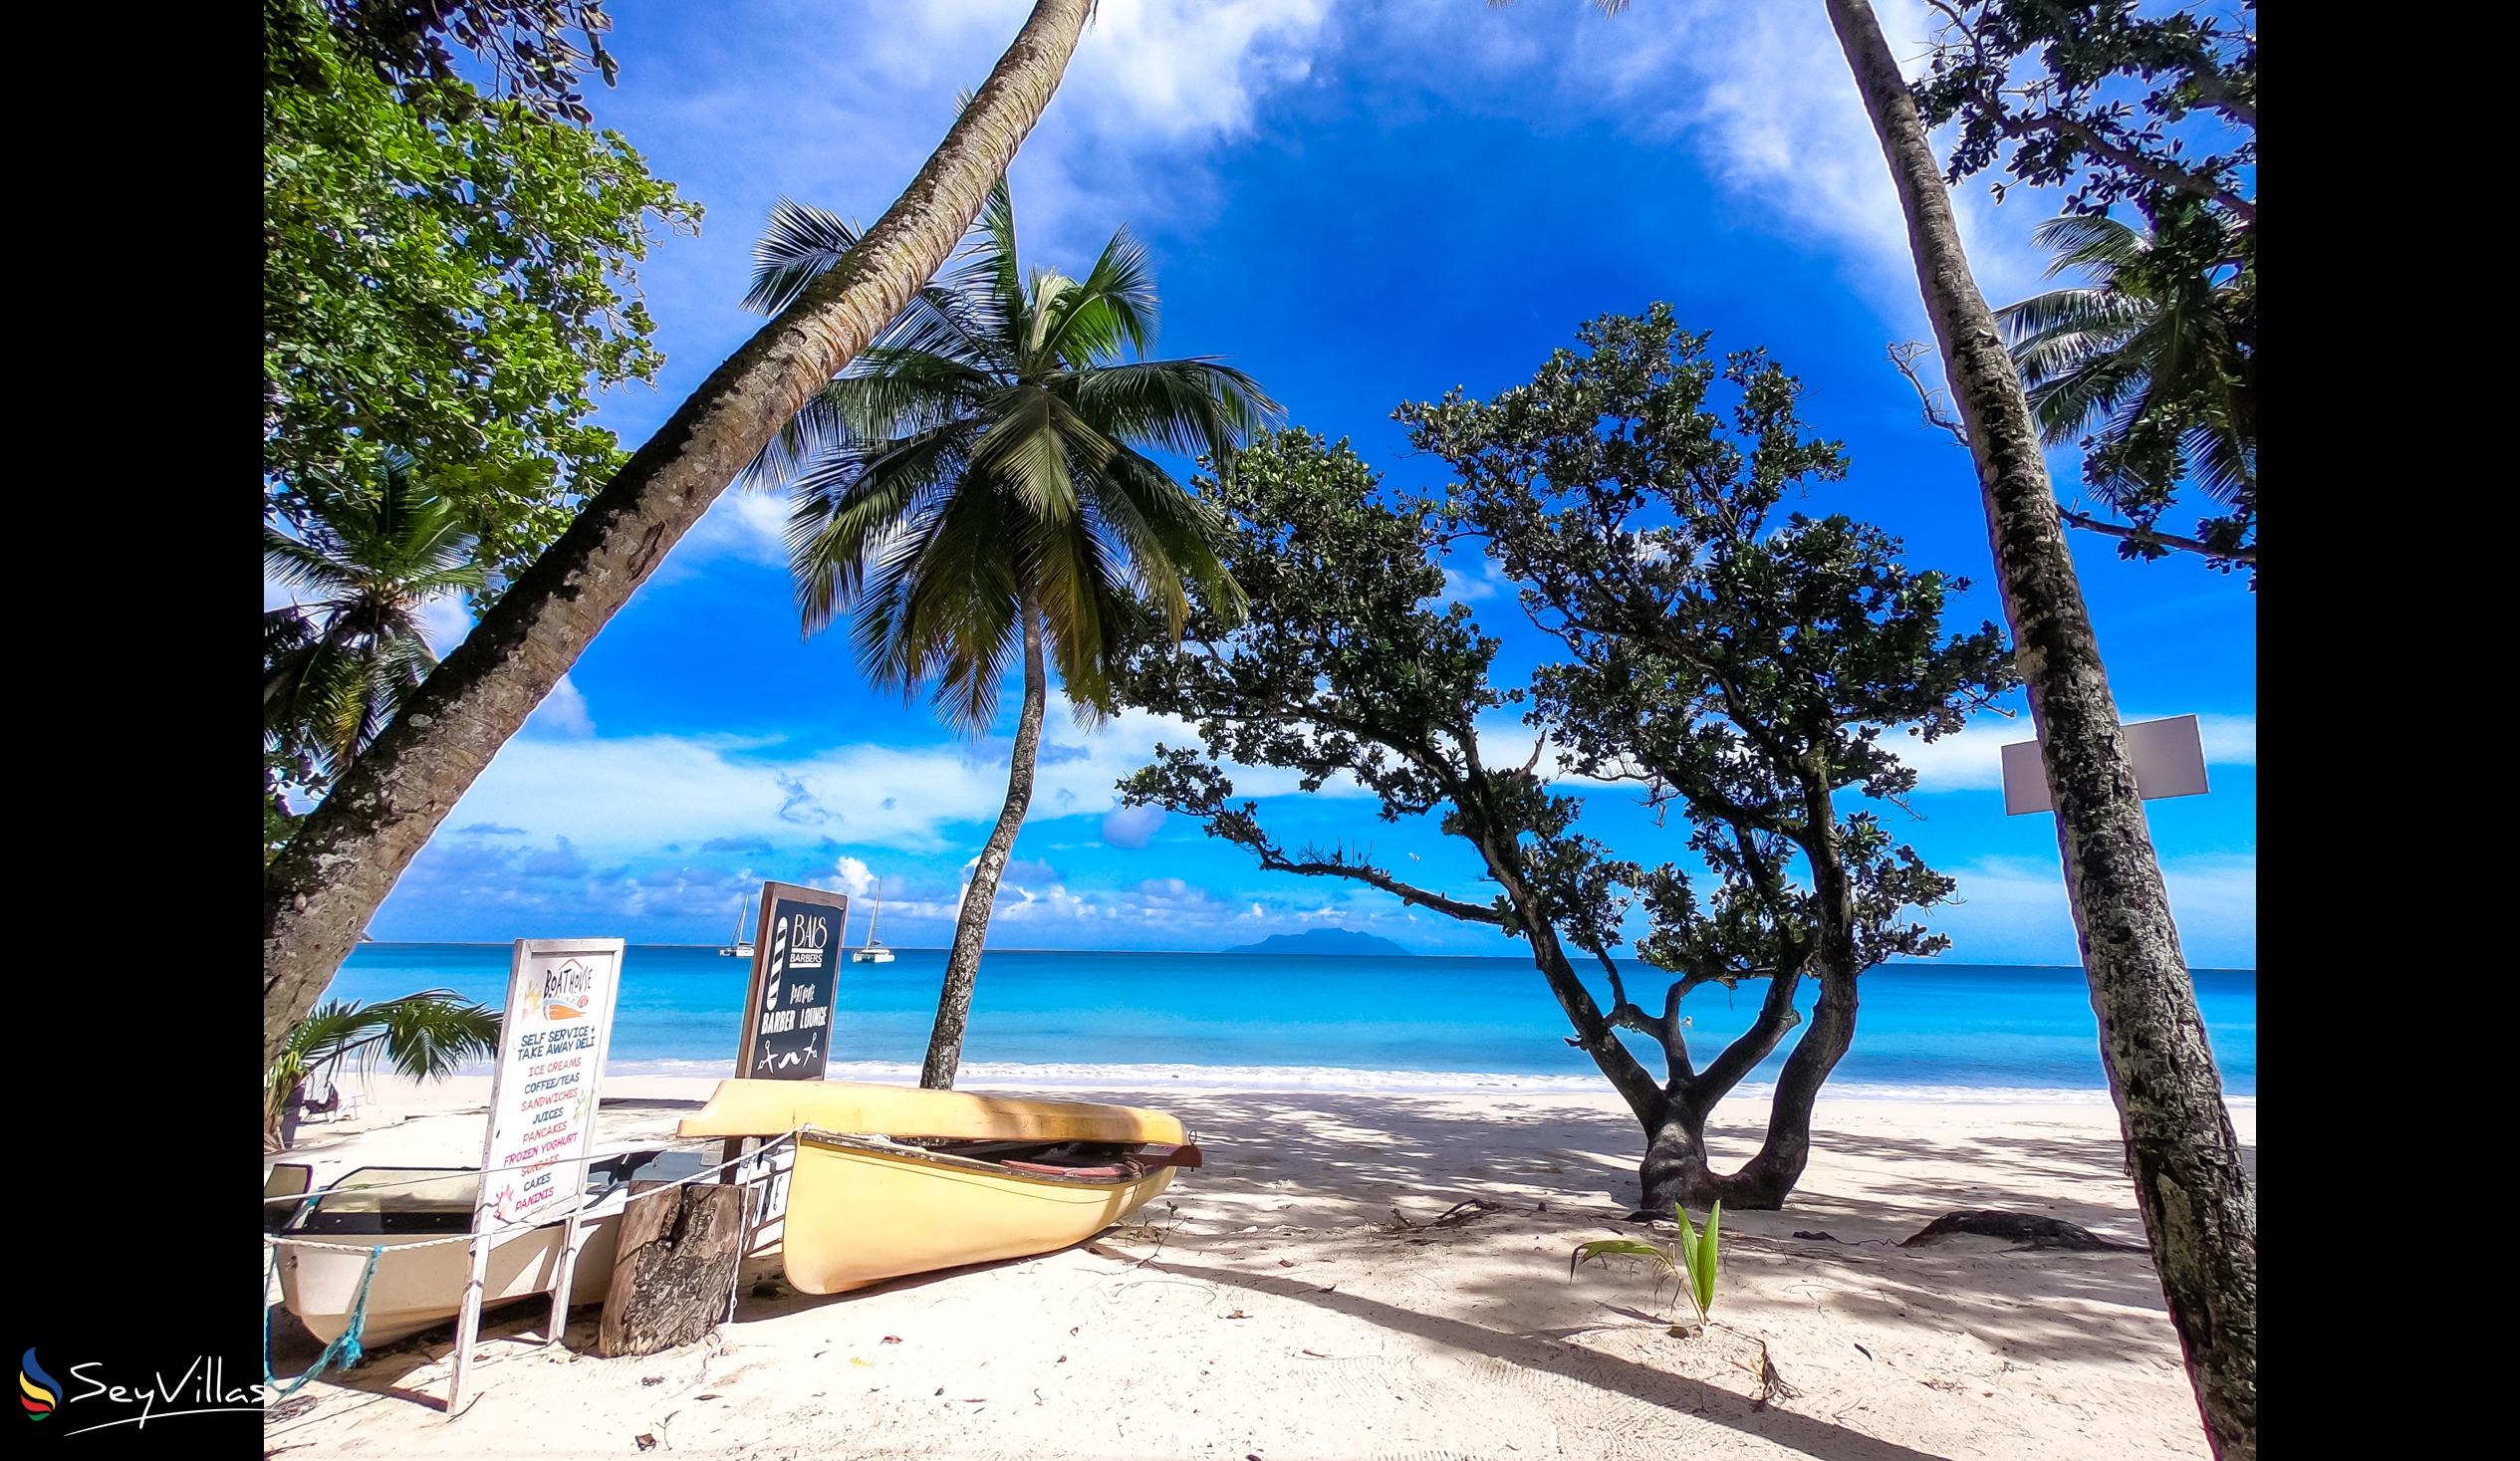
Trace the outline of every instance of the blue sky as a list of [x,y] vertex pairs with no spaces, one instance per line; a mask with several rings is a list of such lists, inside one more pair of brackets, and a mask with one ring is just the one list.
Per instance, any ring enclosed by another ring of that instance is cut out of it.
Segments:
[[[1500,12],[1476,0],[1105,0],[1066,82],[1012,172],[1030,262],[1078,270],[1122,223],[1149,244],[1165,303],[1160,353],[1225,355],[1257,375],[1303,425],[1354,441],[1396,487],[1442,486],[1388,418],[1400,401],[1520,382],[1587,318],[1666,299],[1720,351],[1762,345],[1809,383],[1808,417],[1847,443],[1854,472],[1811,504],[1871,518],[1904,537],[1910,560],[1972,577],[1966,618],[1999,617],[1972,469],[1884,360],[1890,342],[1927,339],[1895,203],[1820,7],[1647,3],[1608,21],[1575,0],[1533,0]],[[722,939],[745,891],[767,876],[883,895],[887,942],[942,944],[960,880],[1002,799],[1005,733],[968,743],[860,679],[841,632],[801,641],[778,541],[781,501],[730,493],[678,548],[448,819],[372,925],[378,938],[490,940],[584,933],[682,943]],[[640,273],[668,363],[656,386],[615,391],[601,417],[633,446],[759,322],[739,310],[753,237],[781,194],[873,221],[907,178],[1022,19],[1023,0],[934,4],[613,1],[622,84],[590,102],[708,213],[701,235],[664,239]],[[1167,729],[1136,714],[1088,736],[1054,710],[1040,784],[992,933],[997,946],[1203,949],[1326,924],[1371,929],[1423,952],[1512,953],[1495,933],[1408,911],[1375,891],[1264,873],[1181,819],[1116,811],[1112,787]],[[2184,562],[2132,565],[2085,537],[2077,556],[2122,708],[2129,716],[2203,715],[2213,792],[2148,808],[2191,961],[2254,966],[2254,612],[2245,584]],[[2028,736],[2026,711],[1923,750],[1924,789],[1897,831],[1959,882],[1964,903],[1935,913],[1959,960],[2074,962],[2051,819],[2002,816],[1996,747]],[[1468,859],[1426,827],[1384,827],[1361,797],[1292,796],[1287,776],[1243,778],[1287,840],[1357,836],[1424,880],[1483,898]],[[1960,199],[1980,280],[1997,304],[2034,291],[2042,262],[2027,237],[2060,197],[2016,190],[2000,208],[1975,184]],[[1655,861],[1683,851],[1618,792],[1596,792],[1585,821],[1625,854]],[[1457,593],[1529,662],[1532,635],[1473,562]],[[1922,6],[1882,6],[1902,54],[1917,54]],[[464,632],[459,607],[432,613],[441,644]]]

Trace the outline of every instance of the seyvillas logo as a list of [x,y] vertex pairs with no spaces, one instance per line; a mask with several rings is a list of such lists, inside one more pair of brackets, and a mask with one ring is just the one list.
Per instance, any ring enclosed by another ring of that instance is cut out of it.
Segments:
[[34,1349],[30,1347],[22,1358],[21,1377],[22,1404],[31,1420],[42,1421],[52,1414],[59,1402],[61,1385],[39,1363]]
[[[89,1422],[61,1432],[65,1437],[126,1425],[144,1429],[150,1420],[183,1415],[261,1411],[273,1396],[272,1387],[259,1382],[242,1385],[228,1384],[225,1361],[215,1356],[196,1357],[171,1378],[162,1370],[151,1375],[146,1385],[113,1383],[96,1375],[104,1364],[94,1361],[68,1365],[68,1373],[78,1388],[68,1391],[40,1362],[32,1346],[22,1356],[20,1377],[21,1405],[31,1420],[41,1422],[79,1403],[77,1419]],[[137,1412],[121,1414],[87,1403],[98,1401]]]

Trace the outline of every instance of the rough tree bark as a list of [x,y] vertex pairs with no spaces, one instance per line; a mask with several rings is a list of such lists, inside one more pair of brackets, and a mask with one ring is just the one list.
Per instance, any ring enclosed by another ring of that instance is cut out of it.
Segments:
[[1828,0],[1829,13],[1885,152],[1904,212],[1922,293],[1980,477],[1998,579],[2042,748],[2069,892],[2140,1209],[2209,1438],[2223,1461],[2255,1457],[2255,1206],[2170,913],[2122,732],[2020,380],[1967,264],[1941,172],[1903,77],[1867,0]]
[[1022,608],[1024,657],[1024,690],[1005,802],[967,887],[959,914],[920,1080],[922,1089],[952,1090],[997,890],[1028,808],[1035,780],[1038,746],[1046,705],[1046,672],[1040,615],[1028,599]]
[[[1665,1212],[1676,1203],[1702,1212],[1718,1200],[1731,1210],[1778,1210],[1785,1204],[1808,1164],[1811,1116],[1818,1093],[1853,1039],[1857,1005],[1851,946],[1840,974],[1825,974],[1814,1020],[1785,1063],[1760,1148],[1742,1168],[1728,1175],[1712,1169],[1703,1133],[1709,1112],[1802,1022],[1792,1003],[1800,971],[1773,976],[1758,1021],[1701,1072],[1692,1065],[1679,1018],[1679,982],[1661,1018],[1648,1017],[1628,1001],[1613,964],[1615,1010],[1606,1016],[1573,969],[1562,942],[1524,877],[1511,839],[1499,834],[1478,839],[1484,862],[1513,906],[1543,977],[1577,1033],[1568,1043],[1584,1050],[1629,1105],[1648,1141],[1638,1167],[1641,1211]],[[1668,1077],[1658,1084],[1616,1034],[1621,1025],[1654,1037],[1665,1053]]]
[[949,257],[1057,89],[1094,0],[1039,0],[1012,44],[912,182],[849,255],[717,368],[433,672],[392,724],[347,773],[266,871],[265,1063],[314,1003],[404,868],[474,780],[671,548],[809,395],[856,356]]

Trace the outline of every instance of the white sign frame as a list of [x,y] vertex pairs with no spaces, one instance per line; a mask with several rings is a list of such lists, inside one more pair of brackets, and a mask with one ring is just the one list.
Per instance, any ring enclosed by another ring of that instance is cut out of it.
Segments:
[[[619,1002],[627,940],[618,938],[518,939],[515,944],[484,1139],[481,1178],[472,1219],[469,1276],[458,1318],[447,1404],[448,1419],[456,1415],[478,1330],[492,1244],[482,1235],[514,1224],[496,1212],[504,1193],[493,1184],[529,1173],[549,1173],[550,1185],[569,1203],[546,1342],[557,1342],[563,1332],[577,1258],[585,1236],[581,1214],[610,1039]],[[582,1104],[568,1120],[569,1151],[525,1168],[503,1160],[503,1148],[518,1138],[505,1127],[523,1116],[523,1105],[510,1112],[508,1104],[534,1095],[528,1062],[542,1060],[538,1038],[555,1029],[567,1029],[580,1020],[592,1026],[593,1043],[578,1081]],[[550,978],[576,962],[584,962],[588,981],[579,1007],[558,1024],[545,1017],[545,987]],[[537,1053],[525,1053],[528,1036],[537,1038]]]
[[[2209,790],[2198,715],[2192,714],[2122,725],[2127,754],[2137,780],[2140,800],[2154,800],[2204,794]],[[2041,741],[2034,740],[2001,746],[2001,777],[2007,817],[2055,810],[2040,753]]]

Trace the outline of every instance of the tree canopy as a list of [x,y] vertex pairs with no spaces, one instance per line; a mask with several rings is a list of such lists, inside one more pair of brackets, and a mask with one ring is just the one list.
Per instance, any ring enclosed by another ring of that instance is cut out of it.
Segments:
[[2254,234],[2256,50],[2254,0],[2153,9],[2128,0],[1962,0],[1934,5],[1943,20],[1927,73],[1913,88],[1926,126],[1958,122],[1946,173],[1953,184],[1998,166],[2018,185],[2070,187],[2068,210],[2097,214],[2124,200],[2154,216],[2175,198],[2211,200]]
[[[1353,450],[1298,430],[1261,438],[1211,490],[1235,521],[1226,562],[1250,603],[1242,625],[1196,612],[1180,647],[1144,643],[1118,681],[1124,700],[1190,721],[1200,746],[1171,748],[1123,784],[1124,800],[1187,814],[1273,870],[1361,882],[1427,910],[1522,938],[1584,1048],[1646,1130],[1645,1202],[1775,1206],[1801,1175],[1811,1100],[1853,1036],[1856,976],[1888,956],[1937,952],[1947,941],[1910,916],[1953,890],[1869,810],[1839,811],[1844,792],[1893,806],[1915,783],[1885,737],[1944,735],[2015,679],[1994,626],[1947,636],[1940,625],[1951,581],[1899,565],[1895,539],[1851,519],[1778,513],[1788,491],[1844,473],[1842,453],[1798,420],[1798,382],[1755,352],[1716,365],[1662,307],[1591,323],[1524,387],[1403,407],[1414,444],[1457,474],[1442,496],[1391,495]],[[1286,848],[1233,788],[1230,764],[1294,769],[1308,791],[1347,777],[1377,797],[1382,821],[1428,817],[1475,852],[1492,895],[1411,882],[1356,845]],[[1522,609],[1566,651],[1524,686],[1496,681],[1497,641],[1458,603],[1439,609],[1438,547],[1476,541],[1519,587]],[[1766,1145],[1740,1173],[1711,1173],[1701,1137],[1705,1113],[1804,1023],[1795,998],[1808,979],[1821,986],[1811,1025],[1788,1056]],[[1579,828],[1587,800],[1552,785],[1555,776],[1641,786],[1648,804],[1680,812],[1692,857],[1649,868],[1617,857]],[[1768,980],[1760,1022],[1719,1052],[1692,1050],[1681,1008],[1693,988]],[[1619,950],[1639,907],[1646,929],[1635,959],[1668,977],[1658,999],[1633,1000]],[[1662,1070],[1650,1073],[1618,1035],[1623,1028],[1652,1041]],[[1496,714],[1519,706],[1533,738],[1526,756]],[[1578,973],[1576,954],[1599,966],[1610,995],[1607,1011]]]
[[618,134],[566,124],[520,101],[488,101],[458,78],[420,74],[394,81],[349,50],[312,0],[267,0],[264,209],[264,483],[266,512],[303,523],[308,480],[357,478],[393,450],[478,528],[486,565],[515,570],[564,529],[581,497],[608,478],[624,457],[612,432],[588,423],[596,388],[653,376],[661,362],[633,274],[657,230],[695,230],[700,215]]

